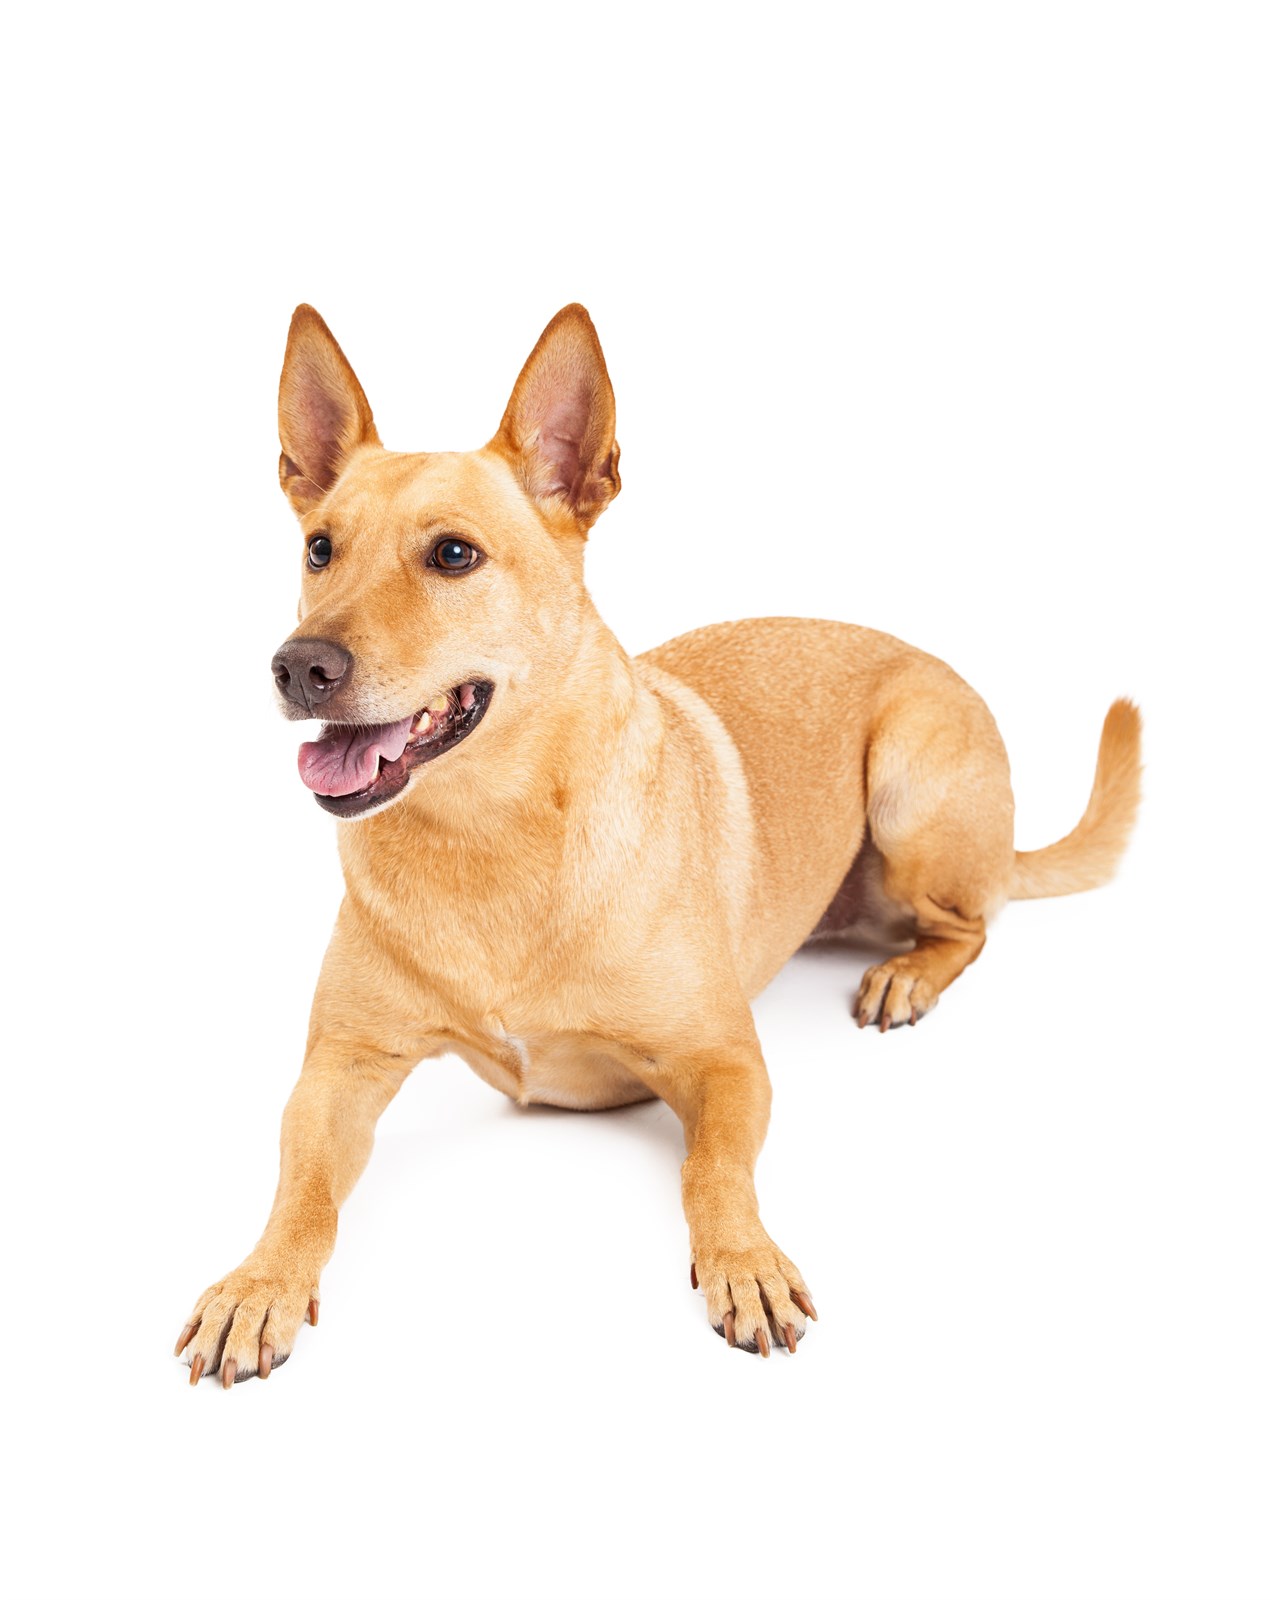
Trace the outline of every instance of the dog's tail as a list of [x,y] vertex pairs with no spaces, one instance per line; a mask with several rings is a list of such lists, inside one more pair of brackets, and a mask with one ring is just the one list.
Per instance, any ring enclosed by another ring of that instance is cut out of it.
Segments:
[[1137,816],[1140,798],[1142,720],[1138,708],[1130,699],[1117,699],[1109,709],[1102,732],[1093,787],[1084,815],[1070,834],[1050,846],[1030,852],[1017,852],[1012,899],[1058,896],[1099,887],[1112,879]]

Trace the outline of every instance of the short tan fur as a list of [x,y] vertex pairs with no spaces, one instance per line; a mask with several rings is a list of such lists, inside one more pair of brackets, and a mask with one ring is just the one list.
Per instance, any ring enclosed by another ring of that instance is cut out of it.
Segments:
[[[1106,882],[1121,856],[1139,804],[1140,714],[1117,700],[1105,721],[1092,799],[1073,834],[1042,851],[1015,853],[1008,758],[986,704],[944,663],[880,632],[832,622],[778,618],[709,626],[632,659],[600,620],[582,580],[586,532],[620,487],[613,393],[596,332],[584,308],[571,304],[555,317],[528,358],[494,439],[471,454],[387,452],[357,378],[318,313],[303,305],[291,325],[280,390],[281,483],[304,532],[303,603],[277,672],[289,715],[307,715],[321,693],[331,739],[421,714],[424,740],[356,797],[321,796],[327,806],[362,808],[338,829],[346,892],[316,991],[301,1076],[283,1115],[280,1183],[264,1235],[245,1261],[199,1298],[179,1341],[195,1378],[265,1376],[289,1354],[302,1321],[318,1316],[320,1274],[334,1247],[339,1209],[369,1157],[377,1119],[418,1061],[450,1051],[515,1100],[593,1110],[660,1096],[682,1120],[688,1152],[681,1174],[693,1276],[713,1327],[744,1350],[794,1349],[815,1311],[803,1276],[762,1227],[752,1173],[769,1118],[770,1088],[749,1001],[808,938],[870,937],[899,950],[867,971],[853,1007],[860,1028],[914,1024],[983,948],[988,923],[1009,897],[1064,894]],[[444,570],[460,549],[475,558],[463,571]],[[443,723],[425,708],[448,703]]]

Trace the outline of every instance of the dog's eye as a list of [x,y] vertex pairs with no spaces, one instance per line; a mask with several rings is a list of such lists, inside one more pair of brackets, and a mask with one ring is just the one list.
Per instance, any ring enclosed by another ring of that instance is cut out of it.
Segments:
[[309,567],[313,570],[318,570],[328,565],[332,554],[332,547],[330,539],[323,535],[316,535],[309,541],[307,549],[307,558]]
[[445,538],[434,547],[428,563],[448,572],[459,572],[464,571],[475,565],[480,558],[480,553],[474,546],[455,538]]

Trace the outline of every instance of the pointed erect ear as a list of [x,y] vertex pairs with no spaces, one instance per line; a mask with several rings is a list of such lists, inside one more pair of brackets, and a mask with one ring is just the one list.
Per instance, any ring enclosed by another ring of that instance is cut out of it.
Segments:
[[278,423],[282,451],[279,467],[281,486],[299,516],[310,510],[335,482],[349,453],[360,444],[379,444],[369,403],[352,369],[322,318],[311,306],[299,305],[291,322],[279,390]]
[[508,457],[530,497],[560,502],[573,516],[583,534],[620,489],[619,448],[614,437],[615,419],[614,396],[600,344],[590,318],[582,305],[570,304],[560,311],[547,326],[520,374],[500,426],[490,446]]

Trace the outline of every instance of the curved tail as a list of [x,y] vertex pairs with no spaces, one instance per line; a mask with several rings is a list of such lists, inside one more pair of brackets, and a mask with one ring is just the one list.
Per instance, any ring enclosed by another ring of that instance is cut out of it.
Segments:
[[1084,815],[1070,834],[1052,845],[1030,852],[1016,852],[1012,899],[1058,896],[1098,887],[1111,879],[1123,853],[1137,815],[1140,798],[1142,716],[1134,702],[1120,698],[1111,705],[1102,732],[1093,787]]

